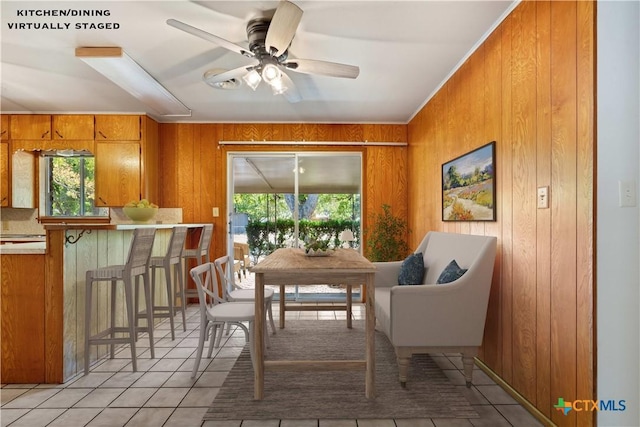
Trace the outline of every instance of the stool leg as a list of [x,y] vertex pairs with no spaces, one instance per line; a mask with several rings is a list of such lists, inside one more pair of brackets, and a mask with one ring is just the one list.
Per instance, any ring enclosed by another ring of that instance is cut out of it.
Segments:
[[[174,309],[172,297],[172,289],[171,270],[170,265],[167,260],[165,267],[164,265],[165,271],[166,288],[167,294],[167,299],[169,314],[169,318],[171,330],[171,334],[172,340],[175,340],[174,314]],[[155,281],[154,284],[155,287]]]
[[[116,318],[116,287],[117,281],[113,280],[111,282],[111,292],[110,296],[111,300],[110,315],[110,334],[111,338],[115,338]],[[115,346],[112,342],[110,345],[110,357],[112,360],[115,356]]]
[[137,371],[136,355],[136,345],[135,347],[137,330],[136,325],[136,319],[134,315],[134,291],[131,277],[126,277],[122,280],[124,281],[125,295],[125,303],[126,307],[129,331],[132,366],[133,373]]
[[186,332],[186,316],[185,312],[186,308],[185,301],[185,290],[184,277],[182,273],[182,260],[180,260],[178,264],[175,265],[174,270],[174,280],[174,284],[178,284],[176,285],[179,286],[179,290],[175,293],[179,292],[179,296],[181,301],[181,305],[180,307],[182,314],[183,332]]
[[134,328],[135,332],[134,334],[136,343],[138,341],[139,325],[139,316],[140,318],[139,309],[139,276],[136,276],[134,283],[132,283],[133,300],[134,320],[133,325],[134,323]]
[[90,273],[91,272],[87,272],[86,277],[85,304],[85,320],[84,324],[85,328],[84,359],[84,375],[89,375],[90,355],[91,317],[92,309],[91,311],[92,295],[92,279]]
[[153,321],[153,307],[151,299],[151,294],[149,273],[148,271],[143,274],[143,281],[145,293],[146,301],[146,307],[147,328],[149,337],[151,358],[155,358],[154,353],[154,345],[153,330],[154,326]]

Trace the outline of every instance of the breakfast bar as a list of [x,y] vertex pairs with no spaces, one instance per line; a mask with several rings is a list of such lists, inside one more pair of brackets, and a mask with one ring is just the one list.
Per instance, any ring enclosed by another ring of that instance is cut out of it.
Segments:
[[[103,266],[125,263],[133,230],[140,227],[154,227],[156,231],[152,256],[165,254],[173,226],[180,225],[189,227],[189,233],[197,234],[205,224],[45,224],[46,242],[15,243],[3,246],[0,250],[2,258],[2,284],[3,310],[7,308],[2,317],[2,382],[15,383],[63,383],[82,371],[84,356],[84,311],[85,271]],[[96,317],[93,323],[102,328],[107,322],[109,305],[106,293],[99,291],[94,299],[93,313]],[[92,361],[104,356],[107,352],[104,346],[92,350],[90,357]],[[156,297],[158,303],[167,298],[165,293],[157,292]],[[123,321],[126,313],[118,312],[118,320]],[[121,288],[117,298],[124,298]]]

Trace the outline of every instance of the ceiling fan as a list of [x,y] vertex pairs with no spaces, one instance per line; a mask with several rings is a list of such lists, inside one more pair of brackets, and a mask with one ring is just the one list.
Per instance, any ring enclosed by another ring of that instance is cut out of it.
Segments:
[[168,25],[217,44],[224,48],[252,59],[251,64],[227,71],[212,70],[205,73],[203,78],[206,83],[215,87],[238,86],[241,77],[254,91],[263,80],[270,85],[274,94],[281,94],[291,103],[299,102],[301,97],[294,83],[284,71],[288,70],[300,73],[355,79],[359,74],[359,67],[351,65],[311,59],[289,58],[288,51],[304,11],[292,2],[281,0],[272,18],[256,18],[249,21],[246,28],[249,47],[246,48],[215,35],[174,19],[166,20]]

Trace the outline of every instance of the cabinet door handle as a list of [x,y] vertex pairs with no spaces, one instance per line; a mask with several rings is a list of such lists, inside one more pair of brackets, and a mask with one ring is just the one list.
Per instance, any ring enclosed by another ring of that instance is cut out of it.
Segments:
[[60,133],[58,130],[55,130],[55,132],[60,138],[64,139],[64,136],[61,134]]
[[7,200],[7,196],[4,196],[0,201],[1,202],[5,202],[3,201]]
[[41,139],[43,139],[48,135],[50,131],[47,131],[43,133],[41,137]]
[[98,131],[99,135],[106,139],[108,138],[100,131]]
[[0,134],[0,135],[4,135],[7,134],[7,130],[2,130]]
[[98,197],[99,200],[105,205],[107,205],[107,203],[102,197]]

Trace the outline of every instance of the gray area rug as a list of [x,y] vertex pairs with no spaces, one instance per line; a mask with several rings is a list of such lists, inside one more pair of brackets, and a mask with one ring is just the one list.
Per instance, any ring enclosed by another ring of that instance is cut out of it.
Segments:
[[[265,385],[264,400],[258,401],[253,399],[253,374],[248,346],[244,348],[203,420],[297,419],[446,418],[477,418],[478,414],[428,355],[417,355],[412,358],[407,388],[400,387],[394,349],[384,334],[376,331],[376,399],[368,400],[364,394],[364,371],[290,372],[265,371]],[[267,359],[364,359],[364,325],[362,321],[354,322],[353,329],[346,329],[346,321],[319,320],[302,320],[298,321],[287,321],[285,329],[279,329],[276,335],[271,335],[271,346],[267,351]]]

